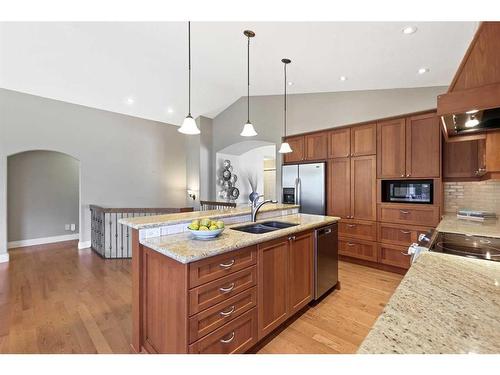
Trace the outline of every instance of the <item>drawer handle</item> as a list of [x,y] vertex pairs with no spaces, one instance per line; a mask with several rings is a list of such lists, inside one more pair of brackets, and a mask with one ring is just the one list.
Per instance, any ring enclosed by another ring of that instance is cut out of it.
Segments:
[[400,230],[401,233],[406,234],[410,234],[411,232],[412,231],[408,231]]
[[231,292],[234,288],[235,284],[233,283],[235,282],[231,283],[229,287],[224,288],[224,287],[219,288],[220,292],[223,293],[227,293]]
[[220,342],[224,344],[227,344],[233,341],[235,336],[235,332],[233,331],[228,339],[221,339]]
[[354,224],[347,224],[347,227],[352,228],[357,226]]
[[349,247],[355,246],[355,244],[349,243],[347,243],[347,246],[351,246]]
[[288,238],[289,241],[293,241],[297,238],[295,236],[291,236],[289,237]]
[[235,311],[235,307],[234,305],[228,310],[230,311],[222,311],[220,312],[220,316],[225,317],[229,316]]
[[409,254],[406,252],[401,252],[402,255],[407,256],[411,256],[411,254]]
[[409,211],[401,210],[399,211],[403,214],[409,214]]
[[227,269],[233,266],[235,262],[234,258],[233,260],[232,260],[228,263],[222,263],[218,265],[221,267]]

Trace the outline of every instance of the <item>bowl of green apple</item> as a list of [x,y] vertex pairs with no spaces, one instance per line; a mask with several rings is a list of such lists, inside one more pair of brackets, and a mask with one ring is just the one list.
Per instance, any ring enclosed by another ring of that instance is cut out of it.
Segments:
[[206,240],[214,239],[220,235],[224,230],[225,225],[223,221],[219,220],[215,221],[208,218],[203,219],[199,219],[193,220],[187,228],[189,232],[191,232],[195,239]]

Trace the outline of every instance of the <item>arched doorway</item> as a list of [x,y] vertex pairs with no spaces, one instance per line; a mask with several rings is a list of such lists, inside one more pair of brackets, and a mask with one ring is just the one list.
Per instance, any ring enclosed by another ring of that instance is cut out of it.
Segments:
[[11,248],[80,239],[80,161],[70,155],[56,151],[46,150],[28,150],[7,156],[6,178],[7,192],[6,218],[7,224],[7,248]]
[[239,198],[234,201],[241,204],[249,203],[249,194],[255,189],[260,195],[264,195],[265,199],[276,199],[277,195],[276,176],[276,144],[264,141],[242,141],[226,147],[216,153],[215,164],[215,169],[217,176],[215,183],[216,199],[224,199],[219,193],[222,188],[220,179],[223,168],[223,164],[224,160],[230,160],[233,167],[233,171],[238,177],[236,185],[240,192]]

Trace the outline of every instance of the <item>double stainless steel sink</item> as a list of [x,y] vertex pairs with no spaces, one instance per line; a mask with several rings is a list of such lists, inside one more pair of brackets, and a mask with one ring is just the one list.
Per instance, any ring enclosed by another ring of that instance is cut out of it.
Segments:
[[256,223],[238,227],[233,227],[231,229],[248,233],[257,234],[261,234],[270,232],[291,227],[299,225],[300,224],[289,223],[277,221],[266,221],[268,222]]

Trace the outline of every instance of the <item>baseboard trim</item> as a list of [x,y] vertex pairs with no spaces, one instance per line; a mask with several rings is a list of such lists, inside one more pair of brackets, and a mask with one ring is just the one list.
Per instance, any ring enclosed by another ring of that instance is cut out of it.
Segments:
[[78,245],[78,249],[80,250],[84,249],[91,248],[91,241],[79,241]]
[[8,249],[45,244],[61,242],[79,239],[79,235],[77,232],[76,234],[56,236],[50,237],[31,239],[27,240],[13,241],[8,243]]
[[0,254],[0,263],[10,262],[9,261],[9,254],[7,253],[3,254]]

